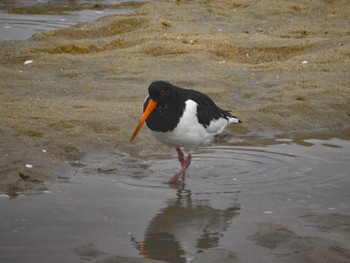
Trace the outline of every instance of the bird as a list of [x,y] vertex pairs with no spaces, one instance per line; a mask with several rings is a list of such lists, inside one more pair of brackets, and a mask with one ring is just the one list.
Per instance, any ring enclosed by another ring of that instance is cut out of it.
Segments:
[[[238,118],[229,112],[218,107],[207,95],[195,90],[182,88],[162,80],[152,81],[148,88],[149,95],[145,99],[143,107],[143,113],[136,128],[129,142],[133,142],[145,122],[154,137],[161,142],[176,149],[181,168],[169,181],[169,184],[179,184],[181,176],[185,177],[185,172],[190,165],[193,151],[199,146],[210,144],[216,135],[222,133],[228,124],[236,124],[241,122]],[[187,153],[186,159],[183,150]]]

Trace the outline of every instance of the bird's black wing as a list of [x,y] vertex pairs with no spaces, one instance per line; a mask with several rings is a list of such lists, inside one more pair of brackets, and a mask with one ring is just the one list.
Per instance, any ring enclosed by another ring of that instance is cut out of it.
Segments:
[[197,103],[197,115],[199,123],[200,123],[205,127],[209,126],[210,122],[213,120],[217,120],[221,118],[223,118],[227,119],[230,117],[235,117],[230,114],[230,112],[223,110],[216,105],[208,96],[202,93],[196,91],[192,91],[189,96],[189,98]]

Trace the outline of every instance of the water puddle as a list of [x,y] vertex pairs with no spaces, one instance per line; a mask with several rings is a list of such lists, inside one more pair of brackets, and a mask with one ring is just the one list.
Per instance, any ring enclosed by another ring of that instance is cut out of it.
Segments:
[[88,156],[77,165],[76,172],[69,181],[49,185],[46,193],[33,195],[21,195],[12,200],[2,193],[0,199],[1,215],[0,262],[22,262],[26,259],[31,262],[85,262],[89,260],[100,262],[147,262],[147,258],[166,262],[285,262],[319,262],[325,259],[329,262],[346,262],[350,260],[350,176],[350,141],[341,139],[321,140],[310,139],[303,142],[306,146],[282,139],[279,144],[267,146],[217,146],[199,149],[195,154],[185,182],[174,188],[164,183],[180,168],[176,158],[142,160],[118,153],[109,156],[101,155]]
[[71,26],[79,23],[92,21],[104,16],[113,15],[124,14],[131,11],[141,3],[147,1],[86,1],[82,0],[78,1],[59,1],[61,0],[47,1],[5,1],[5,3],[0,3],[0,41],[9,40],[22,40],[29,39],[33,34],[37,33]]

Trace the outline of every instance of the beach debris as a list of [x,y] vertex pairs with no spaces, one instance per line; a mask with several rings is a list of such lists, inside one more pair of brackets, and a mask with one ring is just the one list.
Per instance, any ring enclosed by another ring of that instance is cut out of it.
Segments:
[[24,63],[24,65],[27,65],[33,63],[33,60],[26,60]]
[[273,214],[273,211],[264,211],[263,214]]
[[26,173],[19,172],[19,177],[25,181],[26,181],[30,180],[31,176],[28,174],[24,174]]
[[171,27],[172,26],[171,23],[170,23],[166,21],[162,21],[162,25],[166,27]]

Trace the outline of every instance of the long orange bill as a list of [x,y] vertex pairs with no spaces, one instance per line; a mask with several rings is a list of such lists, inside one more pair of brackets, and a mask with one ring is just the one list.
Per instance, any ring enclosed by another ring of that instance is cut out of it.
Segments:
[[132,136],[130,142],[132,142],[142,127],[144,123],[155,108],[157,104],[157,102],[151,99],[150,99],[146,108]]

